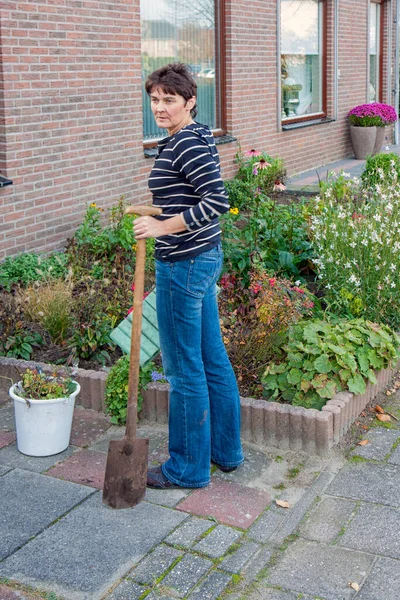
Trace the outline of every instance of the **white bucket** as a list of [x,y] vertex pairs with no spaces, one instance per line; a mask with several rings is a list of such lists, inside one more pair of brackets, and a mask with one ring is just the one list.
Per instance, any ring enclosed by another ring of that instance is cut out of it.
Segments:
[[18,451],[29,456],[48,456],[58,454],[68,447],[71,433],[75,399],[80,391],[80,385],[75,381],[77,388],[68,398],[38,400],[29,398],[29,403],[14,392],[15,384],[10,388],[9,393],[14,402],[14,409]]

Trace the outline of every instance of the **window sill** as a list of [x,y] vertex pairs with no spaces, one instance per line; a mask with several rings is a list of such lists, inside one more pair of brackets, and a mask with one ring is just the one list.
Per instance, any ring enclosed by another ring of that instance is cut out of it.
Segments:
[[282,130],[285,131],[317,125],[321,124],[330,123],[336,120],[332,118],[323,117],[323,118],[312,119],[293,123],[282,123]]
[[0,175],[0,188],[8,185],[12,185],[13,183],[13,181],[8,179],[3,176]]
[[[238,140],[234,137],[226,134],[224,135],[220,135],[214,136],[215,143],[217,146],[220,145],[230,143]],[[147,158],[155,157],[157,153],[157,148],[155,147],[152,147],[148,148],[144,148],[144,157]]]

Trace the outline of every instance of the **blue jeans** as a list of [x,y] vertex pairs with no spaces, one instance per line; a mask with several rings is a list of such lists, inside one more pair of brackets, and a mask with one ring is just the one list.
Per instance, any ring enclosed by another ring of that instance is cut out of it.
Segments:
[[170,385],[169,429],[169,460],[161,466],[163,473],[171,482],[184,487],[204,487],[210,482],[210,460],[222,466],[237,466],[244,462],[240,438],[240,399],[236,380],[221,337],[217,300],[217,282],[221,269],[223,257],[220,245],[192,259],[175,262],[156,261],[156,290],[158,323],[164,372]]

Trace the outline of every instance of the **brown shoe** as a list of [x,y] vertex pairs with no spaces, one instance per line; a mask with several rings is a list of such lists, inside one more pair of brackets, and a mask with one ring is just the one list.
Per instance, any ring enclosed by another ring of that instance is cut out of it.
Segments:
[[147,477],[147,487],[155,489],[174,489],[182,487],[175,484],[166,478],[162,471],[161,466],[159,466],[148,470]]

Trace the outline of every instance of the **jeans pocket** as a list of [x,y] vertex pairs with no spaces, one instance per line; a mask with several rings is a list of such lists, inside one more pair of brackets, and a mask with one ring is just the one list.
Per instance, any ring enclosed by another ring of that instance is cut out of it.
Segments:
[[187,291],[191,294],[197,296],[203,296],[211,286],[217,282],[222,266],[222,252],[210,251],[200,255],[191,260],[189,266],[187,284]]

